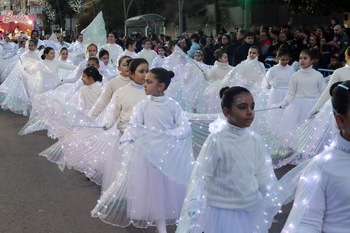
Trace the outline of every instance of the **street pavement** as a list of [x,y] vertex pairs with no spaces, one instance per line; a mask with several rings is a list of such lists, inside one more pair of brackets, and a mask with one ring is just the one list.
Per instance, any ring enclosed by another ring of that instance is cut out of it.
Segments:
[[[14,114],[8,111],[0,110],[0,233],[103,233],[156,233],[155,228],[139,229],[132,226],[121,228],[107,224],[98,219],[90,217],[90,212],[94,207],[100,195],[100,187],[86,179],[84,175],[74,170],[65,169],[62,173],[55,164],[50,162],[44,157],[39,156],[40,152],[52,145],[55,141],[47,137],[46,132],[42,131],[22,136],[17,134],[29,118]],[[280,232],[291,206],[286,206],[282,214],[276,216],[277,222],[270,228],[270,233]],[[279,177],[291,168],[285,167],[276,171]],[[175,227],[170,226],[167,232],[174,233]]]

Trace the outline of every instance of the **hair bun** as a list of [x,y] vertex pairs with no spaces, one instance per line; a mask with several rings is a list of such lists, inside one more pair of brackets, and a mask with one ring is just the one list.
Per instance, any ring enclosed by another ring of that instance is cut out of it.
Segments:
[[168,71],[168,73],[171,79],[172,78],[175,76],[175,75],[173,71]]
[[42,60],[45,60],[45,55],[43,54],[40,56]]
[[343,82],[337,82],[333,84],[332,85],[329,90],[330,97],[331,95],[333,98],[333,92],[336,87]]
[[222,100],[222,98],[223,96],[225,91],[229,89],[229,87],[227,86],[225,87],[224,87],[220,90],[219,95]]

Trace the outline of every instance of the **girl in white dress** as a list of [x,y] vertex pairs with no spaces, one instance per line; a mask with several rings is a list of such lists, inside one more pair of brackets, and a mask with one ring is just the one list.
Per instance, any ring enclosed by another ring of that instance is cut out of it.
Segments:
[[108,34],[107,41],[108,43],[104,46],[101,48],[107,50],[109,53],[110,59],[110,63],[115,66],[118,64],[118,59],[121,53],[122,55],[123,51],[123,48],[115,42],[117,41],[118,35],[116,32],[111,32]]
[[124,56],[119,59],[118,70],[120,72],[118,76],[115,78],[111,80],[106,84],[105,88],[100,97],[89,112],[88,115],[94,119],[98,117],[105,109],[108,104],[112,98],[113,94],[119,89],[124,86],[130,83],[129,72],[129,64],[132,59],[132,58],[128,56]]
[[102,85],[100,84],[102,81],[102,76],[96,68],[91,66],[91,67],[86,68],[83,72],[82,78],[81,78],[84,84],[84,86],[80,92],[78,108],[80,110],[87,112],[91,109],[101,94],[102,92]]
[[109,63],[109,59],[110,59],[109,53],[107,50],[101,49],[98,54],[98,57],[100,61],[100,66],[104,68],[102,69],[106,71],[104,75],[104,76],[108,81],[116,77],[117,77],[117,72],[114,66]]
[[288,50],[284,48],[280,48],[277,53],[278,64],[269,69],[266,75],[267,83],[268,81],[267,89],[271,89],[267,105],[270,106],[274,104],[277,104],[282,102],[286,94],[288,89],[291,76],[295,71],[290,65],[288,65],[290,58],[290,54]]
[[288,91],[284,99],[280,105],[281,108],[286,108],[281,119],[280,126],[278,131],[278,135],[289,130],[307,118],[308,113],[315,104],[323,91],[326,87],[325,82],[321,73],[313,69],[312,66],[315,60],[313,55],[310,50],[304,50],[300,53],[299,62],[301,68],[298,72],[294,73],[291,78]]
[[130,38],[127,38],[125,42],[125,48],[124,52],[119,55],[118,59],[118,61],[120,57],[121,59],[121,57],[126,55],[131,57],[132,58],[137,58],[138,56],[136,52],[135,53],[136,47],[136,41]]
[[158,46],[158,55],[153,59],[152,63],[151,68],[155,68],[162,67],[165,61],[166,55],[165,57],[166,50],[165,52],[165,48],[164,46],[160,46],[159,48]]
[[124,227],[132,224],[137,227],[145,227],[156,225],[158,232],[166,233],[166,225],[175,224],[180,215],[181,206],[184,199],[185,192],[192,166],[193,159],[191,149],[191,128],[179,104],[173,100],[165,96],[164,92],[175,74],[162,68],[154,68],[146,76],[145,91],[150,97],[145,101],[140,102],[135,108],[130,122],[132,126],[128,128],[121,139],[121,143],[131,142],[123,149],[125,158],[123,163],[127,165],[120,171],[114,182],[107,191],[103,194],[92,212],[92,216],[97,217],[108,223]]
[[214,52],[214,54],[216,60],[211,70],[204,72],[203,73],[205,80],[207,80],[210,84],[209,85],[204,92],[202,101],[201,102],[202,105],[200,111],[202,113],[218,113],[215,111],[217,110],[212,108],[212,104],[215,103],[218,95],[217,91],[217,87],[216,83],[219,82],[224,79],[225,76],[231,71],[233,67],[229,65],[228,61],[228,57],[226,53],[219,49]]
[[220,90],[222,112],[228,120],[217,132],[211,133],[205,142],[197,160],[192,174],[190,186],[187,191],[186,200],[177,232],[182,233],[191,231],[195,232],[216,233],[247,233],[258,232],[256,217],[263,213],[260,207],[261,197],[265,195],[277,180],[274,174],[271,159],[267,152],[264,144],[258,135],[248,130],[254,119],[254,110],[255,104],[252,94],[245,88],[237,86],[231,88],[227,87]]
[[31,99],[35,81],[32,76],[26,74],[26,68],[31,67],[36,63],[40,61],[40,58],[36,48],[37,48],[37,40],[31,39],[28,43],[28,50],[20,56],[20,61],[18,61],[16,66],[17,68],[12,70],[7,79],[1,84],[0,89],[0,104],[3,109],[8,109],[15,113],[19,114],[23,114],[25,116],[29,115],[31,107]]
[[330,94],[332,97],[333,114],[337,125],[340,130],[329,147],[316,157],[312,159],[300,180],[293,207],[282,232],[285,233],[315,233],[319,232],[328,233],[339,233],[348,232],[350,228],[350,187],[349,183],[350,175],[349,169],[350,163],[350,119],[349,115],[350,103],[350,81],[334,83],[330,89]]
[[145,40],[144,42],[142,52],[141,50],[138,54],[137,53],[138,57],[146,59],[147,61],[150,65],[152,64],[154,59],[157,57],[157,53],[153,50],[152,49],[152,42],[149,40]]

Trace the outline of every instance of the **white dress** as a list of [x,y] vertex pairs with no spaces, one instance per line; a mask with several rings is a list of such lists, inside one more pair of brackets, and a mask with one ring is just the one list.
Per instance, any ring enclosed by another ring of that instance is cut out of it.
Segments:
[[15,66],[18,60],[17,52],[18,50],[18,45],[11,42],[10,43],[2,41],[0,41],[0,45],[2,46],[3,50],[2,57],[0,60],[0,82],[4,82],[9,74]]
[[295,233],[316,233],[320,232],[327,233],[344,233],[349,231],[350,227],[350,186],[349,184],[350,172],[349,168],[350,164],[350,142],[346,140],[338,133],[331,146],[316,157],[312,159],[309,165],[305,170],[303,177],[300,181],[293,206],[282,232]]
[[138,56],[136,52],[132,52],[126,49],[119,55],[119,56],[117,60],[117,64],[119,63],[119,59],[124,56],[128,56],[132,58],[138,58]]
[[144,227],[155,225],[155,220],[166,220],[166,224],[175,224],[180,215],[181,207],[184,198],[186,187],[192,168],[191,164],[193,161],[190,136],[191,130],[188,122],[184,115],[180,106],[173,100],[165,96],[157,97],[151,96],[149,99],[138,104],[135,108],[131,122],[134,126],[127,128],[125,133],[119,142],[126,144],[123,150],[125,158],[123,163],[125,166],[118,174],[115,181],[106,192],[102,195],[95,208],[92,212],[92,216],[97,217],[106,222],[115,225],[125,227],[132,224],[138,227]]
[[143,58],[146,59],[150,67],[152,65],[153,61],[157,56],[157,54],[154,50],[148,49],[144,49],[137,54],[139,58]]
[[73,53],[72,54],[73,60],[74,65],[79,65],[80,63],[81,62],[85,60],[85,49],[83,44],[78,41],[75,41],[73,45],[69,48],[69,52]]
[[33,95],[33,91],[35,80],[31,75],[28,75],[24,69],[28,67],[32,67],[36,63],[40,61],[40,58],[37,51],[30,51],[28,50],[21,55],[21,61],[16,62],[16,68],[12,70],[5,81],[1,84],[0,89],[0,104],[3,109],[8,109],[15,113],[19,114],[23,114],[24,116],[28,116],[30,112],[31,108],[31,98]]
[[85,112],[89,112],[101,94],[102,92],[102,85],[98,82],[96,82],[91,85],[88,86],[84,86],[80,92],[78,107],[78,109],[79,109]]
[[[262,198],[277,181],[274,174],[270,156],[267,153],[264,145],[258,136],[246,128],[240,128],[226,123],[220,131],[210,134],[203,146],[192,174],[191,183],[188,189],[186,197],[186,202],[184,205],[181,218],[177,232],[182,233],[188,229],[193,227],[194,232],[219,233],[246,233],[259,232],[256,227],[261,219],[255,219],[255,217],[263,214],[261,207]],[[198,217],[191,218],[188,217],[191,212]]]
[[165,56],[161,57],[160,55],[157,55],[152,62],[151,66],[151,70],[153,68],[157,68],[162,67],[165,61],[166,56],[165,58]]
[[201,113],[217,113],[217,110],[214,108],[213,110],[213,102],[217,102],[215,101],[219,96],[219,90],[218,92],[217,87],[216,83],[217,83],[224,79],[224,77],[234,68],[227,63],[223,63],[216,61],[215,61],[214,65],[210,71],[202,73],[204,74],[204,78],[210,83],[208,87],[204,90],[203,97],[201,105],[203,107],[200,110]]
[[101,48],[107,50],[109,53],[110,62],[115,66],[119,65],[118,64],[118,59],[121,53],[122,55],[123,51],[123,48],[119,45],[115,43],[113,44],[112,44],[109,43],[104,46]]
[[270,106],[274,104],[278,104],[282,102],[286,94],[288,89],[291,76],[295,71],[294,71],[293,67],[289,66],[290,65],[283,66],[279,64],[269,69],[266,75],[267,81],[270,86],[271,84],[271,89],[267,105]]
[[285,132],[286,132],[307,118],[307,115],[311,109],[315,104],[323,91],[326,87],[325,82],[321,73],[310,67],[305,69],[302,69],[292,75],[290,82],[288,91],[284,99],[284,101],[288,102],[289,104],[286,108],[281,119],[280,125],[278,131],[278,135],[280,135]]

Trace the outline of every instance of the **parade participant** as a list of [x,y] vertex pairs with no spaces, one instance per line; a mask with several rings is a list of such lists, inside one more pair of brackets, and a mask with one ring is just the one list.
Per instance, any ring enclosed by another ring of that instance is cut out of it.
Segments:
[[138,53],[138,57],[146,59],[147,61],[150,65],[152,64],[154,59],[157,57],[157,53],[153,50],[152,49],[152,44],[150,40],[145,40],[143,46],[144,44],[142,51]]
[[300,180],[293,207],[290,213],[282,232],[289,233],[307,233],[322,232],[326,233],[335,232],[346,232],[350,227],[350,205],[349,186],[348,181],[350,177],[348,171],[350,164],[349,156],[350,140],[349,116],[350,100],[350,81],[334,83],[330,88],[330,94],[332,98],[333,114],[337,125],[340,130],[329,147],[311,161],[305,172]]
[[2,57],[0,61],[0,81],[1,83],[5,81],[7,77],[7,73],[5,76],[5,70],[8,70],[8,72],[10,67],[11,71],[14,67],[14,65],[18,59],[18,57],[14,55],[16,55],[18,50],[18,46],[15,43],[11,42],[11,40],[8,35],[4,35],[4,41],[0,41],[0,45],[3,48]]
[[102,69],[101,70],[105,71],[104,73],[104,77],[108,80],[110,80],[116,77],[117,75],[115,68],[109,62],[109,53],[107,50],[101,49],[98,55],[99,59],[101,62],[100,64]]
[[132,58],[137,58],[138,56],[136,52],[135,53],[136,47],[136,41],[130,38],[127,38],[125,42],[125,48],[124,52],[119,55],[118,59],[118,61],[120,57],[125,56],[130,56]]
[[0,104],[3,109],[8,109],[15,113],[19,114],[23,114],[24,116],[28,116],[30,112],[31,104],[31,98],[35,82],[35,78],[29,75],[25,75],[26,71],[26,67],[31,67],[35,64],[40,61],[39,55],[36,49],[37,43],[37,39],[30,39],[28,42],[28,50],[24,52],[21,56],[21,60],[16,63],[16,68],[11,71],[8,76],[6,80],[1,84],[0,89]]
[[108,43],[104,46],[101,48],[108,51],[110,56],[110,63],[114,64],[114,66],[118,64],[118,58],[123,52],[123,48],[119,45],[116,43],[118,36],[119,35],[115,32],[111,32],[108,34],[107,41]]
[[132,59],[128,56],[124,56],[119,59],[118,69],[120,73],[119,73],[118,77],[109,81],[106,86],[100,97],[89,112],[88,115],[93,118],[97,118],[102,112],[106,107],[110,101],[113,95],[117,90],[126,85],[129,84],[130,80],[129,75],[129,69],[128,65]]
[[[186,198],[181,217],[184,222],[180,222],[178,232],[183,233],[191,229],[200,228],[194,232],[218,233],[230,233],[234,232],[245,233],[259,232],[256,227],[256,217],[263,213],[260,207],[261,196],[265,195],[277,180],[274,174],[271,159],[267,152],[264,144],[258,135],[252,132],[248,129],[253,122],[255,114],[254,110],[255,104],[252,94],[246,89],[242,87],[236,86],[231,88],[227,87],[220,90],[222,112],[225,116],[227,120],[223,127],[210,134],[206,140],[196,162],[192,175]],[[191,219],[191,226],[184,226],[186,219]]]
[[102,76],[99,72],[95,67],[92,66],[87,68],[83,71],[83,74],[81,79],[83,82],[84,86],[80,92],[78,107],[78,109],[85,111],[83,112],[88,112],[93,106],[101,94],[102,92],[102,87],[100,84],[102,81]]
[[85,51],[83,43],[83,34],[78,34],[74,43],[69,49],[74,55],[74,60],[73,58],[74,65],[78,65],[83,61],[85,60]]
[[279,49],[277,53],[278,65],[275,66],[269,69],[266,75],[267,81],[268,82],[267,89],[271,89],[267,105],[270,106],[274,104],[281,103],[286,95],[288,89],[291,76],[295,71],[292,67],[288,64],[290,60],[290,54],[287,48],[282,46]]
[[157,68],[162,67],[165,61],[166,55],[165,57],[166,50],[165,52],[165,47],[163,46],[159,46],[158,49],[158,54],[154,59],[152,63],[151,68]]
[[307,118],[308,113],[312,107],[317,101],[319,97],[324,90],[326,86],[321,73],[313,69],[312,66],[314,62],[314,56],[310,50],[304,50],[300,53],[299,62],[301,70],[292,75],[287,93],[284,99],[280,104],[281,108],[286,109],[281,119],[278,135],[289,130],[296,125],[302,121]]
[[[180,215],[181,206],[183,202],[186,188],[191,170],[193,161],[191,145],[191,129],[182,109],[177,102],[167,97],[164,93],[174,75],[173,71],[168,71],[162,68],[153,68],[146,76],[146,81],[144,85],[146,94],[151,96],[146,100],[141,102],[135,106],[130,122],[132,126],[126,129],[124,136],[120,140],[121,144],[126,139],[130,138],[136,143],[128,144],[123,152],[126,159],[122,162],[128,165],[118,173],[114,182],[101,197],[92,213],[92,217],[98,217],[104,222],[119,226],[126,227],[131,224],[142,228],[155,225],[159,233],[167,233],[166,225],[175,224]],[[153,148],[151,153],[148,146],[157,143],[158,148]],[[119,201],[124,198],[123,203]]]

